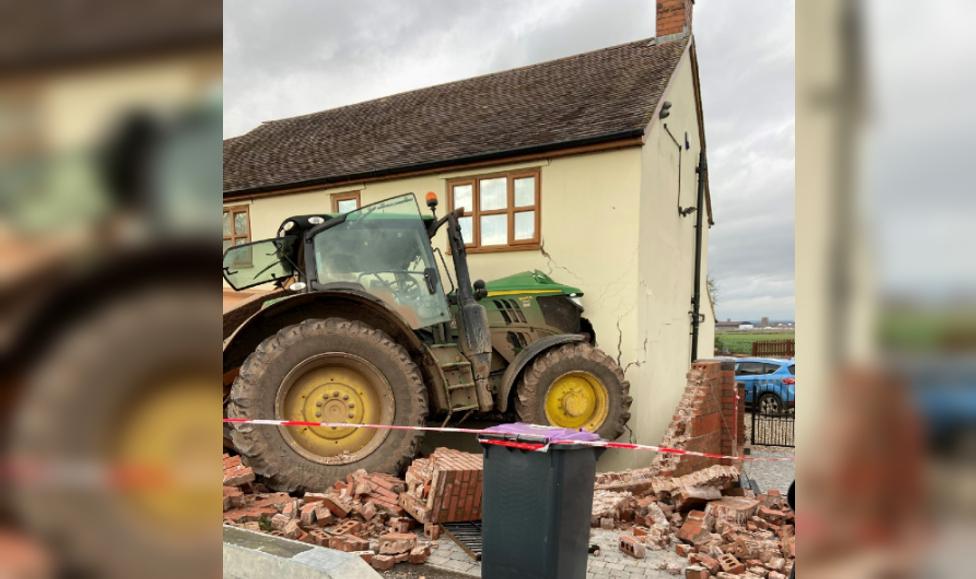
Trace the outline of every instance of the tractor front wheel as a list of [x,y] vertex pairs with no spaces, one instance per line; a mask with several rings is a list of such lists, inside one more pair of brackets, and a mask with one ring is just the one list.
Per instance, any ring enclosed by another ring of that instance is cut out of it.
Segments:
[[[333,318],[307,321],[283,329],[262,342],[242,366],[229,395],[228,416],[253,419],[271,418],[307,422],[318,422],[423,426],[427,411],[426,391],[418,369],[405,349],[381,331],[357,321]],[[233,425],[232,441],[253,471],[264,476],[276,490],[321,490],[358,469],[396,473],[415,455],[422,435],[419,431],[340,427],[290,426],[267,426],[242,423]]]
[[563,345],[549,350],[533,361],[525,372],[517,390],[515,405],[517,415],[521,421],[537,424],[546,424],[595,432],[607,440],[614,440],[622,433],[630,415],[629,410],[632,400],[629,394],[629,386],[619,366],[605,353],[585,342]]

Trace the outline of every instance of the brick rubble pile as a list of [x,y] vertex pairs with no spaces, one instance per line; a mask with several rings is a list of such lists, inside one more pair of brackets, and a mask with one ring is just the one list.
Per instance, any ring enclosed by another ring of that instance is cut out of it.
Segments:
[[[645,558],[647,550],[671,549],[689,560],[683,571],[688,579],[757,579],[786,579],[795,561],[795,515],[777,489],[756,496],[752,491],[739,487],[739,470],[733,466],[715,465],[679,477],[649,476],[647,469],[603,474],[597,476],[591,524],[603,528],[624,530],[619,539],[619,550],[635,558]],[[665,566],[665,570],[677,575],[683,570],[675,566]]]
[[[306,492],[302,497],[293,497],[287,493],[269,492],[263,484],[256,481],[253,471],[241,463],[240,457],[224,455],[224,482],[223,497],[224,523],[343,551],[356,553],[378,570],[386,570],[401,562],[423,564],[430,554],[431,542],[440,535],[440,522],[480,520],[482,456],[439,447],[430,457],[415,460],[407,472],[406,481],[391,475],[357,470],[322,492]],[[420,539],[413,529],[424,523],[425,539]]]

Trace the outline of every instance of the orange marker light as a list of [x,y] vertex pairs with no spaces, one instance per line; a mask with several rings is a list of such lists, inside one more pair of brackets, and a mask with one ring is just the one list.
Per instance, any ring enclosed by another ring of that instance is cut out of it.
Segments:
[[429,206],[436,206],[438,203],[438,198],[435,192],[431,191],[426,193],[426,204]]

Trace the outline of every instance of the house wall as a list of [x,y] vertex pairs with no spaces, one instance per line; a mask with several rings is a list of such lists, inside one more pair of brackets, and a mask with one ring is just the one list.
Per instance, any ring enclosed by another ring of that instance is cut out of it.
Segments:
[[[683,392],[691,356],[690,317],[694,264],[696,214],[680,217],[677,210],[678,203],[679,151],[662,126],[665,122],[682,147],[680,162],[681,207],[695,206],[697,199],[697,177],[695,169],[699,159],[700,143],[690,54],[686,53],[679,65],[662,100],[671,101],[670,116],[663,121],[656,118],[651,122],[641,154],[640,219],[637,266],[638,280],[636,304],[637,338],[621,357],[636,362],[627,372],[634,400],[631,427],[638,441],[654,443],[662,439]],[[703,251],[701,280],[702,303],[700,309],[705,318],[700,330],[699,359],[713,356],[714,320],[706,290],[707,260]],[[619,453],[611,468],[622,468],[646,462],[646,457],[634,457],[632,453]],[[703,248],[708,246],[707,213],[704,217]],[[685,132],[691,148],[684,151]]]

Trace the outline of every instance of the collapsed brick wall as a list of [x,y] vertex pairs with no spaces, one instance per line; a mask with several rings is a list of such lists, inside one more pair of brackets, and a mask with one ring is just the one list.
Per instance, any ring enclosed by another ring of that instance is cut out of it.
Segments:
[[[734,362],[723,360],[699,360],[692,364],[687,375],[687,384],[661,445],[667,447],[728,455],[740,455],[744,442],[744,390],[736,386],[734,371]],[[718,463],[727,465],[737,462],[726,459],[720,461],[710,458],[684,455],[658,454],[652,461],[649,474],[661,476],[680,476]]]

